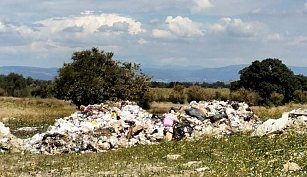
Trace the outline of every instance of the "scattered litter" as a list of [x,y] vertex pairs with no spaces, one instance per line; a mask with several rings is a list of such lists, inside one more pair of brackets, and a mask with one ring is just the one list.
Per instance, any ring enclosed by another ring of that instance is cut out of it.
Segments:
[[175,155],[169,155],[165,156],[167,157],[167,160],[177,160],[182,158],[182,156],[178,154],[173,154]]
[[255,130],[252,135],[258,136],[262,136],[268,134],[278,131],[282,131],[283,130],[288,126],[289,122],[289,114],[287,113],[283,113],[282,117],[278,119],[270,119],[266,121]]
[[190,161],[185,164],[184,165],[184,166],[189,167],[198,166],[202,165],[202,162],[200,161]]
[[7,126],[6,128],[5,125],[1,122],[0,123],[0,137],[6,136],[10,134],[10,130]]
[[210,169],[208,168],[210,167],[203,167],[195,169],[197,172],[202,172]]
[[27,131],[25,132],[37,131],[38,127],[22,127],[15,130],[16,131]]
[[297,164],[293,162],[288,161],[287,163],[283,165],[285,173],[286,172],[293,171],[297,171],[301,170],[301,167]]

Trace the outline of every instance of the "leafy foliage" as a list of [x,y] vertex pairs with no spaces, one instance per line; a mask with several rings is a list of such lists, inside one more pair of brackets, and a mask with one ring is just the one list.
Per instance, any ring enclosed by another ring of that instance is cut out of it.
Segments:
[[251,65],[245,68],[240,71],[240,81],[236,84],[247,89],[254,91],[259,94],[262,99],[262,104],[268,103],[273,100],[269,99],[277,97],[271,97],[273,92],[276,94],[277,93],[284,96],[282,103],[290,102],[293,98],[293,92],[301,87],[301,86],[293,72],[284,64],[283,64],[281,60],[268,58],[262,61],[257,61],[259,60],[253,61]]
[[149,78],[139,70],[139,65],[130,63],[123,63],[113,60],[113,53],[101,51],[96,48],[92,48],[91,50],[86,50],[73,53],[72,59],[73,63],[65,64],[59,71],[59,75],[55,80],[55,96],[61,99],[70,100],[78,106],[98,103],[108,100],[139,100],[143,97],[148,87]]
[[3,87],[7,94],[8,95],[18,97],[23,97],[27,96],[26,85],[26,79],[21,75],[14,73],[10,73],[9,75],[3,78]]

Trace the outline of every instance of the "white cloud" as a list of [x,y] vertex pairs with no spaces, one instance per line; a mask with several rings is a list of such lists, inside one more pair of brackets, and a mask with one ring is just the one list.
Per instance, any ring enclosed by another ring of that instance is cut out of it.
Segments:
[[135,35],[140,33],[144,31],[145,30],[141,28],[141,23],[129,17],[122,16],[115,14],[108,14],[94,15],[90,13],[84,13],[84,16],[71,17],[57,18],[52,18],[36,22],[38,23],[36,24],[41,24],[45,27],[44,28],[43,30],[48,31],[51,33],[55,33],[60,32],[68,28],[83,28],[83,32],[88,34],[98,32],[100,27],[110,27],[110,28],[121,23],[126,24],[127,24],[127,28],[126,31],[131,35]]
[[157,38],[171,38],[172,36],[171,32],[167,30],[155,29],[153,29],[152,32],[153,36]]
[[174,18],[172,16],[168,16],[165,21],[165,28],[163,29],[153,29],[153,31],[152,32],[154,37],[161,38],[168,38],[177,36],[180,37],[186,37],[203,36],[204,34],[201,24],[194,22],[190,19],[188,17],[184,17],[178,16]]
[[194,3],[191,10],[193,11],[191,12],[201,12],[206,10],[211,7],[213,7],[213,4],[208,0],[193,0],[193,4]]
[[184,36],[203,35],[200,24],[198,24],[194,22],[190,19],[188,17],[184,17],[178,16],[175,18],[171,17],[173,16],[168,16],[165,21],[168,25],[169,29],[174,33],[180,36]]
[[227,17],[220,19],[219,23],[214,24],[208,27],[212,33],[226,33],[231,36],[236,37],[250,37],[255,36],[264,31],[264,25],[258,22],[244,22],[240,19],[234,18],[234,19]]

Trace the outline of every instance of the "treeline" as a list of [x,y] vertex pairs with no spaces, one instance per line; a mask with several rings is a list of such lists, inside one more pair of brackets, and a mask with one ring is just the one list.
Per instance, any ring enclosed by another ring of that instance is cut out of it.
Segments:
[[6,76],[7,75],[0,75],[0,96],[24,97],[40,97],[42,98],[53,97],[53,88],[52,81],[40,80],[35,80],[30,77],[24,78],[21,74],[11,73]]
[[147,99],[151,102],[155,101],[156,102],[164,102],[181,103],[179,104],[187,103],[191,101],[195,101],[214,100],[230,100],[230,89],[228,88],[213,88],[205,87],[197,85],[193,85],[188,87],[179,83],[179,84],[175,86],[172,88],[150,88],[146,94]]
[[[0,96],[26,97],[42,97],[40,98],[54,97],[55,95],[54,81],[50,80],[36,80],[30,77],[26,77],[26,78],[19,74],[15,73],[11,73],[7,75],[0,75]],[[153,92],[159,92],[156,94],[165,95],[159,97],[162,99],[156,99],[152,101],[173,101],[169,97],[162,89],[163,88],[168,88],[168,90],[172,90],[177,91],[184,89],[190,88],[190,90],[194,90],[196,92],[200,90],[194,88],[229,88],[231,84],[226,84],[223,82],[208,83],[204,82],[203,83],[195,82],[197,83],[189,82],[161,82],[153,81],[149,84],[151,88],[161,88]],[[153,90],[149,90],[147,94],[148,96]],[[213,91],[208,91],[211,93]],[[170,97],[175,97],[174,95]]]
[[[249,66],[243,69],[239,72],[240,76],[240,80],[232,82],[229,84],[225,84],[221,82],[217,82],[212,84],[204,83],[181,83],[177,82],[165,83],[153,83],[152,87],[157,89],[151,89],[147,94],[150,101],[169,101],[175,103],[185,103],[193,100],[197,101],[206,100],[223,100],[244,101],[251,105],[257,105],[272,106],[283,105],[290,102],[301,103],[307,103],[307,77],[303,75],[295,75],[281,60],[269,58],[261,61],[256,60]],[[170,90],[162,89],[158,89],[155,87],[164,88],[173,88]],[[209,89],[214,88],[216,89]]]
[[150,85],[152,89],[153,88],[173,88],[178,85],[183,86],[187,88],[193,86],[197,86],[209,88],[230,88],[230,84],[225,84],[224,82],[218,81],[213,83],[201,82],[203,83],[197,82],[164,82],[152,81]]
[[145,106],[154,101],[161,102],[186,103],[191,101],[212,100],[221,100],[244,101],[251,105],[264,105],[268,106],[281,105],[291,102],[302,103],[307,103],[307,77],[302,75],[295,75],[281,60],[268,58],[262,61],[256,60],[249,66],[239,71],[240,76],[240,80],[226,84],[222,82],[209,83],[177,82],[156,82],[152,81],[144,74],[139,72],[139,65],[128,63],[122,63],[112,59],[113,53],[109,53],[93,48],[93,49],[74,53],[72,58],[73,62],[69,64],[65,64],[59,71],[59,76],[52,81],[39,80],[35,80],[30,77],[25,78],[21,75],[14,73],[7,75],[0,75],[0,96],[27,97],[39,97],[43,98],[52,97],[72,101],[76,106],[100,103],[106,100],[130,100],[135,101]]

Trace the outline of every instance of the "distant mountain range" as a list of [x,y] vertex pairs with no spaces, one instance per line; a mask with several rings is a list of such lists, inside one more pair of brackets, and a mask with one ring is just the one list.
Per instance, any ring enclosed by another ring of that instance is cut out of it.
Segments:
[[[245,67],[249,65],[233,65],[229,66],[216,68],[203,68],[198,66],[180,67],[143,67],[142,70],[144,73],[151,77],[153,81],[169,82],[173,81],[186,82],[206,82],[210,83],[218,81],[226,82],[227,83],[235,80],[239,80],[239,76],[238,72]],[[58,68],[42,68],[38,67],[16,66],[2,66],[0,69],[0,74],[6,75],[12,72],[16,73],[21,74],[25,77],[31,77],[34,79],[46,80],[50,80],[54,79],[57,75]],[[307,76],[307,67],[303,67],[289,66],[290,69],[296,74],[302,74]]]
[[19,66],[4,66],[0,67],[0,74],[5,75],[6,75],[13,72],[18,74],[22,74],[25,77],[32,77],[33,79],[46,80],[53,80],[56,75],[57,77],[57,74],[58,68],[43,68],[37,67]]

